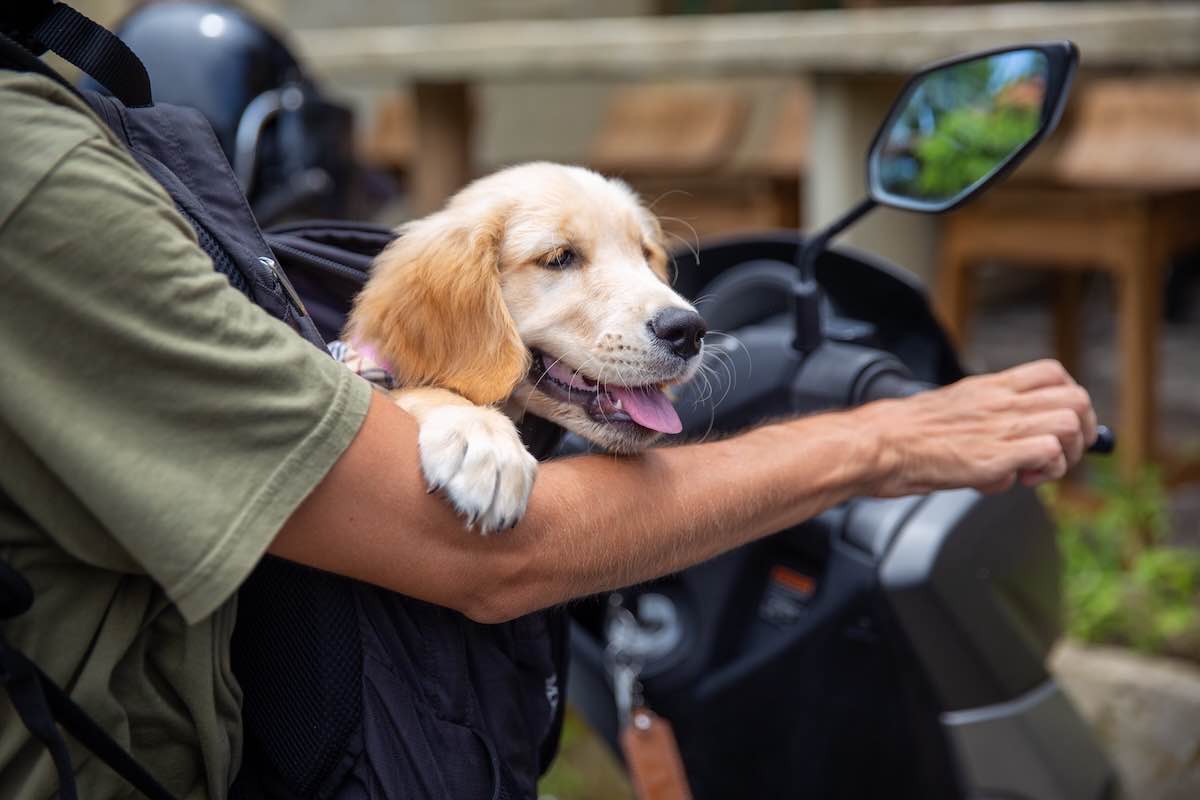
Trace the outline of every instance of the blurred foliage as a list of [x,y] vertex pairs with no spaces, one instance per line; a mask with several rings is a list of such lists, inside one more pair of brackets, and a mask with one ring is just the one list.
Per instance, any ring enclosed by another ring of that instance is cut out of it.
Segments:
[[605,742],[572,708],[568,707],[558,754],[550,769],[539,783],[539,796],[541,800],[633,800],[633,792],[622,766]]
[[1166,493],[1156,470],[1148,469],[1134,482],[1120,482],[1109,464],[1093,465],[1095,502],[1084,505],[1069,501],[1055,485],[1042,490],[1058,524],[1058,537],[1065,565],[1064,585],[1068,633],[1084,641],[1128,646],[1144,652],[1182,656],[1200,663],[1200,552],[1168,545],[1169,528]]
[[[778,11],[824,10],[841,8],[854,9],[881,7],[944,5],[976,5],[990,3],[1011,2],[1011,0],[658,0],[658,12],[666,14],[699,14]],[[1059,2],[1071,2],[1079,0],[1053,0]]]
[[923,197],[951,197],[989,174],[995,167],[1031,138],[1038,128],[1040,110],[1003,106],[989,112],[976,108],[964,108],[948,111],[940,117],[934,133],[917,141],[913,148],[922,165],[917,180],[917,188]]

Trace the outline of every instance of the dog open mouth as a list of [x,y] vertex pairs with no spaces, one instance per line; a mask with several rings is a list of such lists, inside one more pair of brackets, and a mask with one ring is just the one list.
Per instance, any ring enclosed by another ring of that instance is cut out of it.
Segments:
[[529,380],[537,390],[553,399],[580,406],[594,422],[615,426],[629,425],[667,434],[680,433],[683,424],[666,393],[666,383],[660,383],[638,386],[627,386],[605,383],[597,383],[577,370],[573,370],[550,356],[534,350],[529,376]]

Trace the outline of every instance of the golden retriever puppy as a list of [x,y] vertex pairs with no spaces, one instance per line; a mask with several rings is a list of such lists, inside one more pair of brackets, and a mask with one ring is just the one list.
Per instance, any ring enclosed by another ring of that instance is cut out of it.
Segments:
[[403,226],[400,237],[378,257],[350,315],[345,339],[374,356],[397,379],[396,401],[418,419],[421,468],[431,490],[440,490],[481,534],[514,526],[523,514],[538,467],[521,443],[513,422],[527,412],[548,419],[615,453],[633,453],[682,426],[665,390],[691,378],[699,368],[706,325],[693,307],[668,286],[667,261],[660,225],[627,185],[580,167],[535,162],[503,170],[465,187],[441,211]]

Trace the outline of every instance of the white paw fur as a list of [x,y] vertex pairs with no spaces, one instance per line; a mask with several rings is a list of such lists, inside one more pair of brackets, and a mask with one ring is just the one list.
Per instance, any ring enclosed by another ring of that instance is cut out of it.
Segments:
[[512,420],[493,408],[480,406],[445,405],[425,410],[420,419],[419,446],[422,471],[431,492],[440,490],[460,514],[466,517],[468,527],[475,527],[484,535],[514,526],[524,514],[537,471],[537,460],[525,450]]

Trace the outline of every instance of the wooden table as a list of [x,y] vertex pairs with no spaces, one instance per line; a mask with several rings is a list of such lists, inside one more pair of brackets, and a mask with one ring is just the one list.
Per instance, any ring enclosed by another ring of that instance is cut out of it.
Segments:
[[1024,188],[1015,186],[1002,188],[947,218],[942,244],[942,263],[937,286],[938,305],[952,338],[961,344],[966,339],[971,313],[971,277],[974,267],[989,261],[1011,267],[1055,270],[1058,282],[1054,335],[1056,356],[1077,376],[1081,352],[1081,276],[1086,270],[1109,273],[1116,298],[1117,331],[1118,462],[1124,477],[1133,480],[1157,454],[1157,386],[1165,271],[1171,255],[1200,244],[1200,192],[1171,192]]
[[[407,27],[346,28],[297,32],[295,39],[304,58],[320,76],[333,81],[386,74],[415,88],[420,159],[414,165],[413,181],[418,212],[436,208],[471,176],[471,86],[482,82],[585,78],[644,80],[652,78],[811,74],[818,77],[815,117],[839,121],[837,129],[815,139],[813,147],[832,146],[809,168],[807,205],[815,221],[827,219],[847,207],[860,193],[863,132],[844,127],[874,129],[887,93],[860,109],[861,84],[879,76],[900,76],[939,58],[997,44],[1068,37],[1080,44],[1088,68],[1129,68],[1163,70],[1200,67],[1200,3],[1087,2],[1083,3],[1028,3],[1000,5],[547,21],[511,21]],[[927,241],[918,256],[932,259],[932,245]],[[896,231],[884,231],[878,238],[893,241]]]

